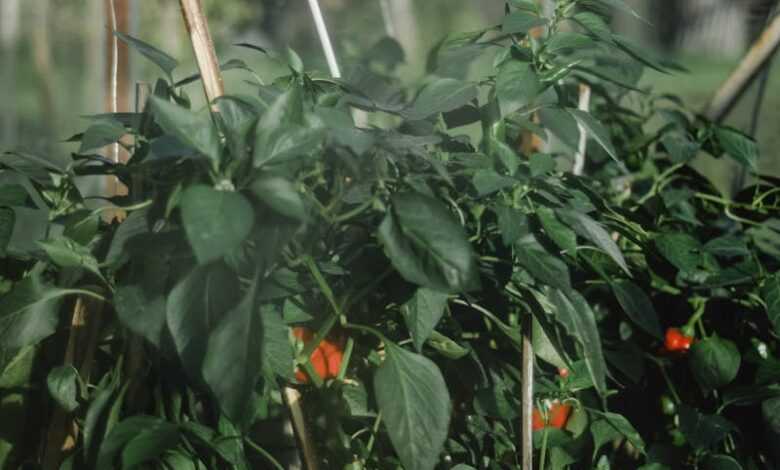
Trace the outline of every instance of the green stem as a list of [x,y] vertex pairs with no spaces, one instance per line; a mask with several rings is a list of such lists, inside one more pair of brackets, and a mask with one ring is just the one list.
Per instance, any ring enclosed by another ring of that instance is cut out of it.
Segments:
[[374,445],[376,435],[377,435],[382,418],[381,410],[377,415],[377,416],[372,427],[372,431],[368,441],[366,451],[367,449],[366,456],[366,460],[370,455]]
[[538,469],[540,470],[544,470],[546,465],[547,444],[548,440],[548,428],[546,425],[543,429],[543,435],[541,448],[539,464]]
[[245,437],[244,440],[247,445],[254,450],[264,457],[276,470],[285,470],[283,466],[267,451],[255,443],[247,437]]
[[343,353],[342,360],[339,371],[337,377],[337,381],[343,381],[345,376],[354,346],[354,339],[350,337],[347,340],[344,352]]
[[657,359],[651,355],[648,354],[644,355],[657,365],[672,396],[676,404],[683,403],[679,396],[677,392],[676,388],[668,375],[662,362]]
[[341,309],[336,300],[332,290],[314,261],[311,257],[305,257],[304,262],[318,285],[322,293],[326,298],[332,307],[333,311],[324,322],[311,342],[304,346],[304,350],[301,354],[307,361],[316,347],[325,339],[342,315]]

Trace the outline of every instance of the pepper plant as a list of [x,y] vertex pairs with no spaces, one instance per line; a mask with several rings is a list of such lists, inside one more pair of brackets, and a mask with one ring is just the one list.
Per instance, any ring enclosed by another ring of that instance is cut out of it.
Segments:
[[[0,463],[11,468],[300,468],[304,447],[321,469],[521,469],[520,354],[523,333],[533,337],[535,405],[533,438],[537,468],[771,468],[779,462],[780,381],[777,336],[780,331],[780,217],[776,179],[763,175],[732,199],[724,196],[690,165],[699,153],[734,159],[755,172],[757,144],[739,131],[703,121],[675,98],[643,89],[639,81],[645,67],[676,74],[680,67],[653,56],[609,30],[609,18],[620,0],[560,0],[548,17],[531,0],[510,0],[501,26],[447,37],[431,52],[427,76],[410,89],[393,77],[399,46],[385,38],[341,81],[307,70],[292,50],[281,55],[290,72],[268,84],[249,72],[253,93],[222,96],[206,110],[192,110],[185,89],[197,76],[176,79],[177,60],[136,38],[121,37],[163,71],[143,112],[92,116],[67,166],[43,156],[6,152],[0,161],[0,253],[3,263],[0,309]],[[117,178],[129,191],[102,204],[79,193],[77,179],[86,175]],[[305,429],[289,434],[289,389],[302,393]],[[585,177],[568,172],[583,131],[588,137]],[[127,164],[116,164],[96,152],[117,141],[132,155]],[[591,112],[577,109],[577,89],[583,83],[593,90]],[[370,112],[374,127],[355,127],[351,110]],[[248,69],[235,59],[228,67]]]

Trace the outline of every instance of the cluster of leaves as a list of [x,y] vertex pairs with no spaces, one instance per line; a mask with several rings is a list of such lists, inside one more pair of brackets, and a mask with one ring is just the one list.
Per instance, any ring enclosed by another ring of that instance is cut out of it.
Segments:
[[[780,435],[780,373],[776,337],[780,330],[780,215],[775,180],[765,177],[729,201],[688,165],[701,152],[755,166],[756,144],[737,131],[700,121],[671,97],[649,95],[637,87],[644,66],[668,72],[672,67],[610,32],[607,17],[620,0],[561,0],[548,18],[529,0],[510,0],[501,26],[447,38],[430,54],[429,74],[420,90],[410,94],[392,78],[399,47],[384,39],[344,82],[308,73],[294,53],[288,52],[290,74],[267,85],[258,79],[254,95],[226,95],[201,112],[191,111],[182,87],[198,78],[173,81],[177,61],[138,39],[121,37],[165,72],[143,112],[94,116],[68,166],[28,154],[3,154],[0,173],[0,247],[4,262],[0,322],[3,373],[0,379],[0,456],[10,462],[41,462],[40,444],[65,429],[72,440],[62,468],[290,468],[300,464],[295,438],[285,433],[291,389],[302,391],[308,437],[323,468],[519,468],[522,327],[534,337],[536,400],[559,400],[574,405],[566,426],[533,433],[541,468],[766,468],[779,459],[770,443]],[[336,331],[347,340],[337,378],[296,384],[295,367],[312,372],[308,357],[321,339]],[[119,179],[129,191],[97,209],[77,191],[76,180],[88,174]],[[664,328],[686,325],[698,336],[687,357],[660,352]],[[583,131],[588,138],[586,178],[567,172]],[[118,141],[132,154],[127,164],[116,164],[94,152]],[[313,329],[316,338],[302,350],[295,348],[290,330],[297,325]],[[578,88],[586,83],[594,94],[591,113],[577,109]],[[493,66],[465,77],[470,60],[493,56]],[[383,126],[355,127],[352,113],[370,113]],[[120,223],[107,219],[117,206],[128,216]],[[482,130],[478,143],[464,134],[465,129]],[[526,144],[535,137],[546,141],[543,151]],[[655,402],[668,393],[667,416]]]

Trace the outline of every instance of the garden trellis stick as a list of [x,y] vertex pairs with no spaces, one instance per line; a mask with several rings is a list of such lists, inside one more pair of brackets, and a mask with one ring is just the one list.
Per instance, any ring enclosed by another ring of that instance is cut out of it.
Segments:
[[188,33],[190,37],[195,57],[201,76],[206,97],[214,112],[218,111],[214,100],[224,95],[224,88],[223,79],[202,5],[201,0],[180,0],[181,8]]
[[[577,151],[572,169],[573,175],[582,175],[584,170],[588,136],[587,131],[581,123],[578,123],[579,133],[580,133]],[[590,106],[591,88],[585,84],[579,84],[579,96],[578,109],[585,112],[588,112]]]
[[765,65],[769,61],[780,44],[780,16],[775,16],[751,48],[737,67],[714,95],[704,112],[705,116],[712,121],[719,122],[727,115]]

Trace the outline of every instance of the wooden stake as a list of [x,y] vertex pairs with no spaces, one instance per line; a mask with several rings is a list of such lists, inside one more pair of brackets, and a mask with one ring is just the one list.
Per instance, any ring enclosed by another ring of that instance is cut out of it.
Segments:
[[316,453],[316,449],[309,433],[302,406],[302,400],[301,393],[296,389],[292,387],[284,387],[284,393],[285,399],[290,409],[293,425],[297,436],[302,448],[305,466],[307,470],[319,470],[319,462]]
[[775,52],[780,44],[780,15],[778,15],[770,23],[745,56],[741,62],[717,91],[704,111],[704,115],[712,121],[719,122],[728,114]]
[[190,37],[197,64],[200,72],[206,97],[214,112],[219,112],[214,100],[224,95],[224,83],[205,15],[202,5],[201,0],[179,0],[186,27]]
[[534,406],[534,393],[533,388],[534,376],[533,372],[534,360],[534,354],[532,340],[532,315],[527,312],[524,316],[522,322],[522,345],[521,368],[522,386],[521,399],[521,441],[520,446],[522,463],[521,470],[533,470],[533,439],[532,418]]
[[[574,164],[571,172],[575,175],[582,175],[584,170],[588,136],[586,130],[582,125],[578,123],[578,128],[580,133],[577,152],[575,156]],[[589,109],[591,94],[591,89],[588,85],[580,84],[579,87],[579,98],[578,109],[582,111],[587,112]]]

